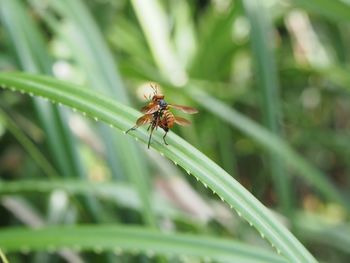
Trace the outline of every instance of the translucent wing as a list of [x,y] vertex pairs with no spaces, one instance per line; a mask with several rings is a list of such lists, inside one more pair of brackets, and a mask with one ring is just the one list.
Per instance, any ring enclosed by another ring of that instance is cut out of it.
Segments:
[[174,104],[168,104],[169,107],[180,110],[183,112],[190,114],[193,114],[198,113],[198,110],[194,108],[187,106],[178,105]]
[[145,114],[151,114],[157,111],[158,111],[159,107],[158,103],[150,102],[152,103],[150,103],[146,106],[141,109],[141,112]]
[[137,118],[136,125],[137,127],[150,123],[152,120],[152,114],[146,114],[142,116],[138,119]]
[[191,124],[192,123],[188,120],[184,118],[180,117],[174,117],[175,119],[175,123],[182,126],[187,126]]
[[127,133],[138,128],[138,127],[152,122],[153,118],[153,115],[151,114],[148,114],[144,115],[137,119],[136,123],[137,124],[125,132]]

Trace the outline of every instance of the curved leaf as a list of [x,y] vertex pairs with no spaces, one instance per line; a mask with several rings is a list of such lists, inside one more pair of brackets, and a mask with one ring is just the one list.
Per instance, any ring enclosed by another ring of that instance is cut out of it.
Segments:
[[[243,187],[221,168],[199,151],[182,139],[173,133],[169,134],[168,142],[170,145],[166,146],[162,143],[161,134],[156,132],[152,143],[152,147],[172,160],[181,166],[190,174],[192,174],[202,182],[205,186],[208,186],[233,208],[245,219],[260,232],[263,237],[266,237],[277,250],[280,253],[292,262],[317,262],[313,257],[302,245],[272,214],[269,210],[265,207]],[[112,126],[124,131],[131,127],[136,119],[139,115],[135,110],[106,98],[100,96],[90,91],[77,88],[74,86],[64,82],[45,77],[19,73],[0,73],[0,85],[12,89],[43,97],[81,111],[96,120],[100,120]],[[146,144],[147,144],[148,136],[146,129],[140,129],[131,133],[132,136]]]
[[151,256],[155,254],[164,254],[170,256],[184,255],[204,258],[222,262],[249,262],[253,263],[272,262],[287,262],[282,258],[252,246],[244,245],[233,241],[202,236],[198,236],[179,234],[164,233],[139,227],[113,226],[99,226],[87,225],[82,226],[52,227],[34,230],[20,228],[8,229],[2,230],[0,234],[0,245],[5,251],[32,250],[48,250],[53,251],[68,247],[79,250],[92,250],[96,252],[100,252],[104,250],[112,250],[119,254],[123,252],[141,252],[146,253]]
[[347,201],[329,179],[321,172],[311,165],[301,156],[290,147],[284,140],[265,129],[239,112],[195,87],[192,88],[186,92],[190,94],[193,99],[204,107],[209,111],[215,114],[222,119],[253,139],[273,154],[277,154],[282,158],[304,178],[313,186],[330,199],[341,203],[345,208],[350,209],[349,203]]
[[[92,15],[89,11],[84,1],[78,0],[75,1],[65,0],[59,1],[50,1],[48,9],[43,13],[43,17],[48,24],[68,45],[73,55],[73,59],[77,62],[86,74],[87,80],[91,88],[97,92],[100,92],[122,103],[128,103],[127,93],[117,69],[118,67],[114,59],[112,53],[109,49]],[[99,125],[98,130],[106,151],[106,159],[114,178],[122,178],[123,174],[128,176],[130,181],[136,186],[142,202],[143,202],[142,211],[143,218],[146,223],[155,227],[157,224],[156,219],[149,208],[151,206],[149,198],[150,192],[149,173],[143,157],[139,152],[134,142],[112,131],[103,125]],[[59,22],[54,22],[57,14],[62,17],[64,21],[68,22],[69,26],[64,26]],[[52,11],[57,12],[56,15],[50,13]],[[42,9],[37,6],[37,10]],[[127,151],[128,155],[123,154]]]

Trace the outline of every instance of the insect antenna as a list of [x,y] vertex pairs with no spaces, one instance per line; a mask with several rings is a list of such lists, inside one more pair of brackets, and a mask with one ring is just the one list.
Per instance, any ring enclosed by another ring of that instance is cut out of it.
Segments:
[[154,84],[151,83],[150,85],[153,90],[153,95],[156,95],[158,93],[158,89],[157,84],[152,83]]

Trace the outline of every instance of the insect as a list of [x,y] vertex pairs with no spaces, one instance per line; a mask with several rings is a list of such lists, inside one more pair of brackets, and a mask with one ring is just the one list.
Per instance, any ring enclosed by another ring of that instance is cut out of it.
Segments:
[[190,120],[180,117],[176,116],[168,109],[173,108],[189,114],[193,114],[198,112],[197,110],[191,107],[173,104],[168,104],[164,99],[164,95],[159,94],[156,86],[151,85],[153,92],[153,96],[148,98],[145,96],[143,96],[151,101],[146,106],[141,109],[141,111],[144,115],[137,119],[135,126],[126,131],[127,134],[130,131],[134,130],[143,125],[150,124],[146,131],[150,130],[150,134],[148,142],[148,149],[150,146],[153,131],[159,127],[165,131],[163,138],[164,144],[168,145],[165,139],[169,130],[176,124],[183,126],[186,126],[191,124]]

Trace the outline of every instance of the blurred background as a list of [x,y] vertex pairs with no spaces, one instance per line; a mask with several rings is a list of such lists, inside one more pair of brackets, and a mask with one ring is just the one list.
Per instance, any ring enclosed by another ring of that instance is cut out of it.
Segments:
[[[185,128],[175,127],[174,131],[220,165],[265,205],[273,210],[307,248],[322,262],[350,262],[349,206],[344,202],[338,202],[336,196],[349,200],[350,144],[349,62],[350,54],[350,2],[346,0],[193,0],[189,1],[133,0],[0,0],[0,71],[24,71],[48,75],[80,85],[138,109],[147,103],[144,98],[150,91],[150,83],[157,83],[167,102],[192,106],[200,113],[189,117],[194,125]],[[270,250],[270,245],[258,233],[236,215],[215,195],[180,168],[143,144],[125,138],[120,132],[86,118],[80,114],[26,95],[0,90],[0,224],[2,228],[23,225],[34,227],[59,224],[111,223],[148,225],[168,231],[201,234],[234,239]],[[156,258],[127,252],[112,257],[106,252],[73,254],[82,262],[201,262],[198,258],[193,260]],[[9,253],[10,262],[78,262],[63,253]],[[100,190],[93,194],[83,182],[102,183]],[[109,188],[109,182],[113,182],[120,188]]]

